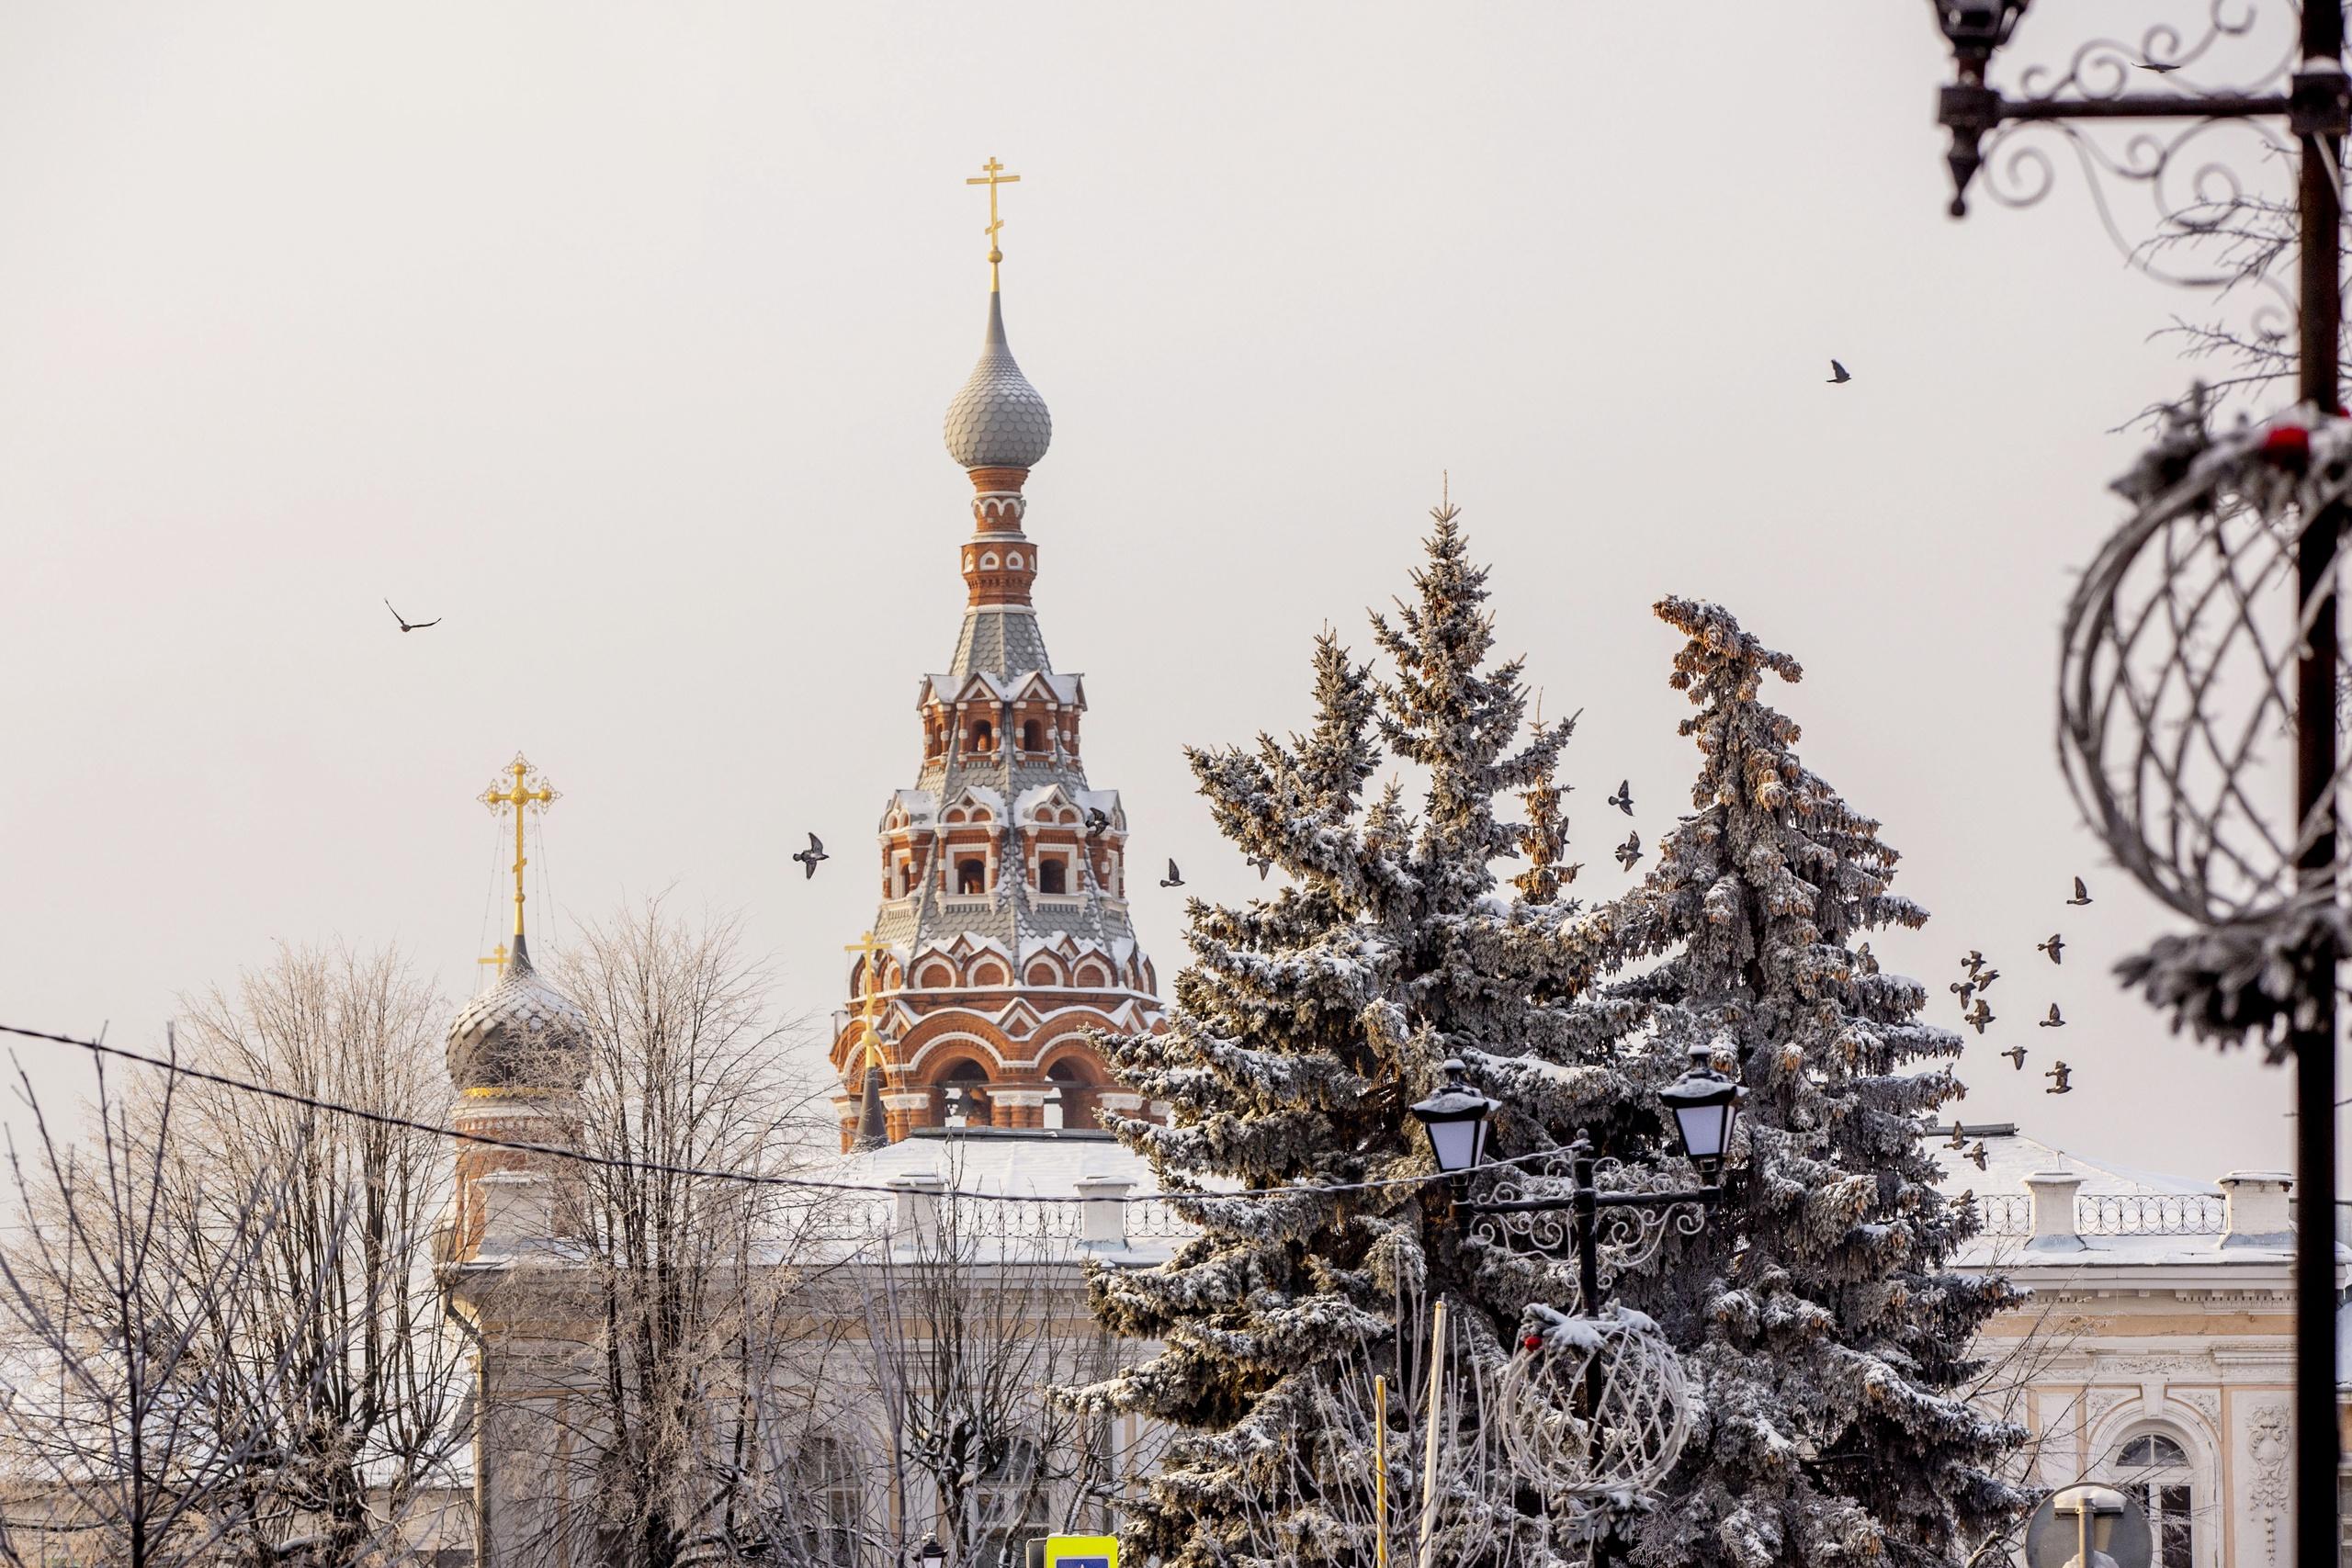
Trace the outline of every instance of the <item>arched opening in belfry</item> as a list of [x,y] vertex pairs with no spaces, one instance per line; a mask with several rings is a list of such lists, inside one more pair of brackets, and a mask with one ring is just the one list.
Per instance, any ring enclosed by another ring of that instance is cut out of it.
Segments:
[[978,1062],[967,1058],[947,1068],[939,1080],[943,1125],[989,1125],[990,1114],[985,1090],[988,1076],[985,1067]]
[[976,896],[987,893],[987,868],[985,860],[978,857],[969,857],[957,861],[957,890],[960,895]]
[[1068,862],[1060,856],[1053,856],[1041,859],[1038,870],[1038,886],[1041,893],[1050,895],[1062,895],[1068,892]]
[[1039,720],[1032,718],[1023,723],[1022,733],[1022,749],[1025,751],[1035,753],[1045,750],[1044,728]]
[[986,752],[993,750],[994,731],[988,720],[980,720],[974,723],[971,734],[971,749],[977,752]]
[[1047,1069],[1046,1078],[1057,1095],[1049,1111],[1058,1111],[1058,1118],[1049,1113],[1046,1125],[1057,1128],[1088,1129],[1095,1127],[1099,1088],[1081,1065],[1064,1059]]

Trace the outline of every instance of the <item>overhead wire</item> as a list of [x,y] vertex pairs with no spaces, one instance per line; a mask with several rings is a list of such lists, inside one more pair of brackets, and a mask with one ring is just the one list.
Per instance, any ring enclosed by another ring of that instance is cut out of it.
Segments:
[[[763,1172],[742,1171],[606,1156],[554,1145],[511,1139],[351,1105],[281,1087],[263,1084],[94,1040],[1,1023],[0,1033],[75,1047],[94,1055],[119,1059],[241,1093],[260,1096],[317,1111],[487,1147],[534,1155],[596,1168],[805,1190],[899,1196],[903,1190],[891,1186]],[[1313,1196],[1418,1186],[1449,1179],[1434,1173],[1341,1183],[1301,1183],[1274,1188],[1153,1193],[1113,1198],[1045,1193],[1021,1193],[948,1189],[937,1196],[987,1202],[1054,1203],[1114,1202],[1124,1205],[1237,1199],[1251,1200]],[[1485,1163],[1489,1167],[1507,1168],[1558,1155],[1557,1149],[1544,1149]]]

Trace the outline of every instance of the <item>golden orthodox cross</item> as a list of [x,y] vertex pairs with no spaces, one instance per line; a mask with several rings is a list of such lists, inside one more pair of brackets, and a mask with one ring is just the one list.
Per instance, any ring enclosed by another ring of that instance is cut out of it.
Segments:
[[494,946],[492,954],[477,960],[478,965],[495,965],[498,977],[503,978],[510,954],[503,942]]
[[514,933],[519,939],[524,933],[525,876],[525,818],[527,808],[536,805],[542,810],[560,795],[519,752],[504,771],[512,777],[509,784],[493,784],[479,799],[495,814],[512,808],[514,817],[515,857],[512,869],[514,878]]
[[872,1062],[880,1066],[880,1035],[876,1022],[881,990],[881,974],[876,959],[888,951],[888,945],[878,942],[872,931],[867,930],[857,943],[846,945],[843,952],[861,953],[864,958],[864,976],[861,990],[865,1001],[859,1017],[865,1030]]
[[991,292],[998,288],[998,269],[1002,258],[997,237],[1003,224],[999,213],[998,188],[1002,184],[1018,183],[1022,176],[1002,172],[1004,167],[992,154],[985,164],[983,176],[967,178],[967,186],[987,186],[989,189],[989,222],[986,230],[990,244],[989,258],[991,267]]

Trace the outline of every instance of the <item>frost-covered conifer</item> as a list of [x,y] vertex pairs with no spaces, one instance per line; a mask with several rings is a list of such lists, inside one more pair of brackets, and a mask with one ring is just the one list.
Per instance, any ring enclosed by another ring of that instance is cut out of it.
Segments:
[[[1176,1192],[1376,1181],[1433,1169],[1409,1104],[1438,1089],[1449,1055],[1505,1106],[1497,1135],[1522,1149],[1562,1140],[1626,1099],[1619,1075],[1584,1063],[1608,1020],[1573,1005],[1589,964],[1566,931],[1575,904],[1503,897],[1490,863],[1515,857],[1525,829],[1496,814],[1510,795],[1546,786],[1571,725],[1539,728],[1521,744],[1527,700],[1517,661],[1491,665],[1484,571],[1469,562],[1453,507],[1441,508],[1411,598],[1373,627],[1387,674],[1356,663],[1328,632],[1314,649],[1316,724],[1306,735],[1189,754],[1219,828],[1241,853],[1269,856],[1293,885],[1240,908],[1190,906],[1192,964],[1180,977],[1168,1030],[1111,1042],[1112,1067],[1125,1083],[1174,1109],[1170,1126],[1125,1120],[1114,1127]],[[1315,1480],[1370,1473],[1369,1433],[1331,1431],[1317,1393],[1348,1368],[1393,1362],[1396,1319],[1442,1292],[1452,1302],[1458,1355],[1490,1371],[1504,1356],[1524,1305],[1546,1294],[1542,1267],[1466,1247],[1443,1216],[1442,1192],[1410,1185],[1267,1201],[1201,1198],[1186,1205],[1204,1231],[1158,1270],[1098,1273],[1091,1284],[1097,1314],[1115,1331],[1163,1341],[1164,1353],[1095,1395],[1179,1427],[1170,1453],[1129,1516],[1128,1545],[1182,1568],[1226,1561],[1301,1563],[1369,1561]],[[1366,795],[1375,773],[1400,761],[1424,784],[1419,812],[1396,785]],[[1531,1528],[1506,1496],[1489,1527],[1508,1539]],[[1391,1453],[1392,1495],[1408,1495],[1413,1456]]]
[[1939,1168],[1917,1137],[1920,1118],[1962,1092],[1950,1067],[1960,1040],[1918,1020],[1925,990],[1852,949],[1855,937],[1883,927],[1917,927],[1926,911],[1888,891],[1897,853],[1793,751],[1799,728],[1759,698],[1766,673],[1794,682],[1802,671],[1713,605],[1668,598],[1656,613],[1688,636],[1670,681],[1699,710],[1680,724],[1702,752],[1690,814],[1662,839],[1658,862],[1642,885],[1596,915],[1629,963],[1649,964],[1629,986],[1657,1005],[1649,1045],[1661,1055],[1702,1041],[1744,1084],[1745,1156],[1725,1202],[1645,1303],[1665,1320],[1703,1398],[1703,1414],[1661,1507],[1634,1525],[1635,1562],[1660,1564],[1954,1563],[2018,1497],[1993,1473],[2021,1434],[1965,1404],[1973,1331],[2014,1296],[2005,1282],[1951,1273],[1946,1262],[1973,1229],[1973,1215],[1934,1189]]

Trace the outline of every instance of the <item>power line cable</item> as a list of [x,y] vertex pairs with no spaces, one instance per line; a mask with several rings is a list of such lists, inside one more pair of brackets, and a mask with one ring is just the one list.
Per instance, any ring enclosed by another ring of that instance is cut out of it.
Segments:
[[[634,1160],[478,1133],[357,1107],[287,1089],[258,1083],[96,1041],[0,1023],[0,1033],[76,1047],[93,1055],[136,1063],[183,1077],[323,1112],[483,1146],[545,1156],[598,1168],[786,1189],[899,1196],[903,1190],[883,1185]],[[987,1202],[1076,1203],[1109,1201],[1127,1205],[1170,1201],[1290,1198],[1418,1186],[1447,1179],[1442,1172],[1346,1183],[1306,1184],[1267,1189],[1130,1195],[1113,1199],[1074,1195],[1000,1193],[952,1189],[936,1195]],[[1489,1167],[1510,1167],[1558,1155],[1555,1148],[1486,1162]]]

